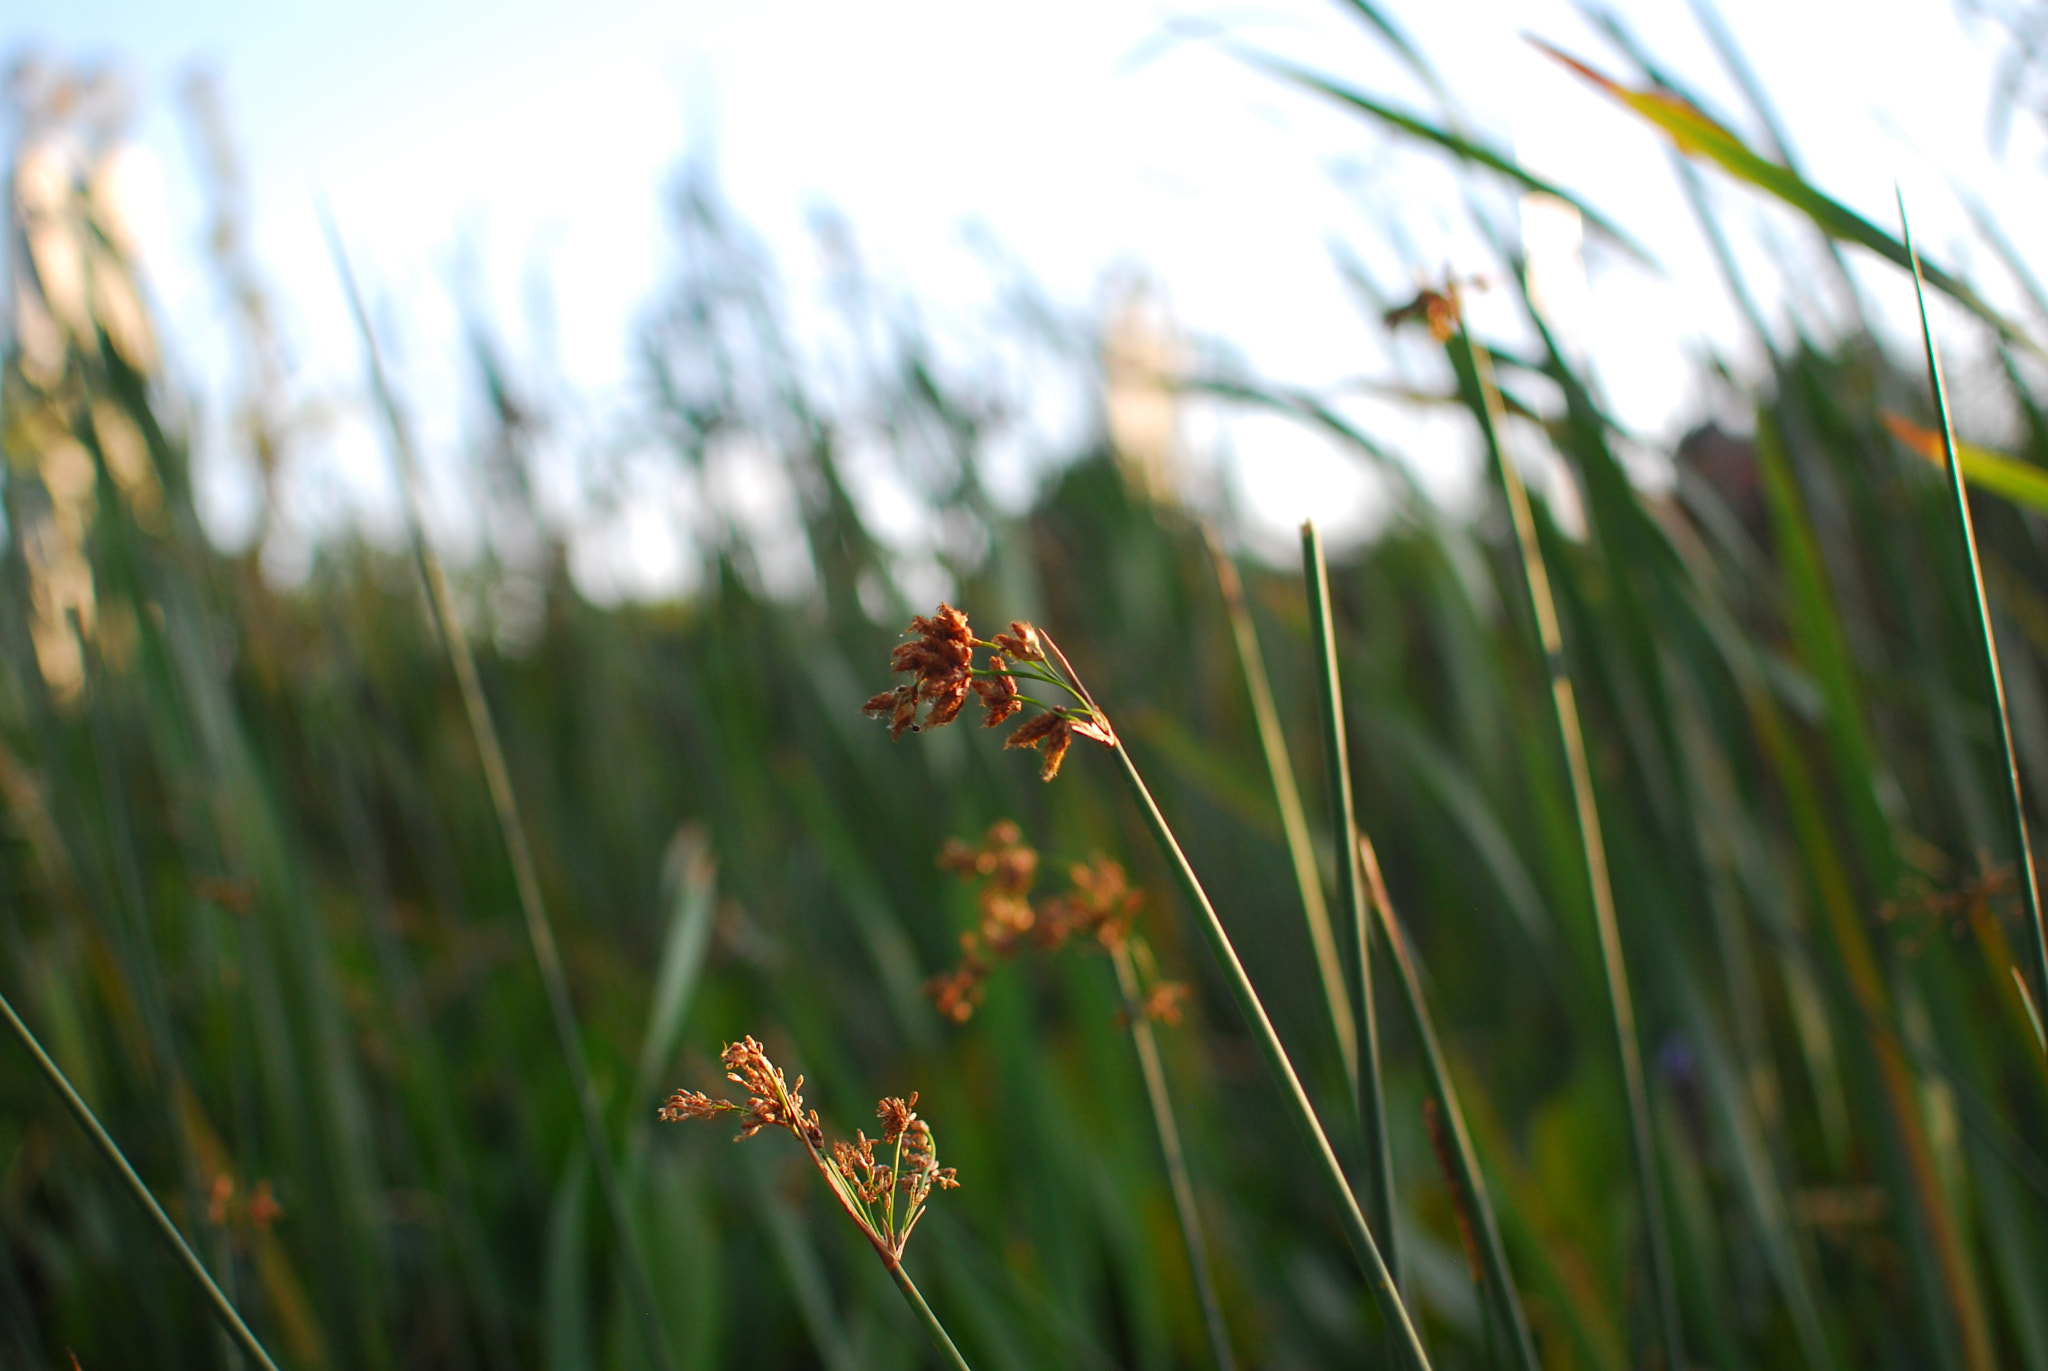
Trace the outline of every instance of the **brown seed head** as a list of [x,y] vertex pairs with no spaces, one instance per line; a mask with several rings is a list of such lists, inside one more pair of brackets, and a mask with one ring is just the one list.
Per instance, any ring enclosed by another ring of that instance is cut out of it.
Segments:
[[974,678],[971,683],[973,691],[982,698],[985,708],[984,727],[995,727],[1022,709],[1014,678],[1007,673],[1007,666],[1002,657],[991,655],[988,663],[989,669],[1001,674]]
[[273,1194],[268,1180],[258,1180],[248,1204],[248,1217],[251,1224],[260,1231],[266,1229],[282,1217],[283,1211]]
[[728,1101],[710,1097],[700,1092],[677,1090],[659,1108],[658,1117],[661,1121],[668,1122],[710,1118],[719,1113],[736,1110],[740,1107]]
[[1056,708],[1040,714],[1025,722],[1006,739],[1005,748],[1039,748],[1044,759],[1041,774],[1041,780],[1049,781],[1056,776],[1073,736],[1073,724],[1065,710]]
[[1042,662],[1045,657],[1037,630],[1030,623],[1011,621],[1010,633],[997,633],[992,640],[999,650],[1019,660]]
[[1169,1026],[1179,1025],[1182,1017],[1183,1006],[1191,994],[1191,987],[1181,982],[1158,982],[1147,993],[1141,1006],[1141,1013],[1147,1018]]
[[908,1100],[897,1097],[884,1098],[878,1102],[877,1117],[885,1124],[881,1141],[885,1144],[893,1144],[916,1120],[913,1108],[917,1099],[917,1092],[913,1091]]

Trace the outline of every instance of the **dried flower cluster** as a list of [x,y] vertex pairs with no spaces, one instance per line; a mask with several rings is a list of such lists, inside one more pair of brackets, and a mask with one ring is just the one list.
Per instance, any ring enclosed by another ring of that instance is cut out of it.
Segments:
[[[966,615],[943,602],[931,616],[915,616],[907,632],[915,637],[891,651],[891,672],[910,675],[912,680],[868,699],[863,710],[870,717],[889,720],[892,739],[906,732],[942,726],[956,719],[972,694],[983,702],[985,727],[995,727],[1031,705],[1040,711],[1011,733],[1005,746],[1040,750],[1043,780],[1054,778],[1074,737],[1086,737],[1113,747],[1116,740],[1106,721],[1087,701],[1058,652],[1031,624],[1013,621],[1009,630],[985,641],[974,637]],[[1019,693],[1019,677],[1063,689],[1076,703],[1053,705]],[[977,651],[988,653],[983,666],[974,665]]]
[[1462,280],[1448,275],[1442,290],[1425,284],[1412,300],[1385,313],[1382,322],[1390,330],[1412,321],[1422,321],[1437,343],[1447,343],[1457,332],[1462,322],[1462,291],[1466,286],[1484,291],[1487,284],[1485,278],[1475,277]]
[[[981,915],[977,928],[961,935],[962,959],[954,969],[930,981],[925,989],[943,1015],[956,1022],[967,1022],[982,998],[983,984],[995,961],[1011,959],[1027,946],[1054,953],[1076,938],[1090,938],[1112,952],[1125,944],[1143,895],[1130,887],[1122,867],[1100,856],[1069,868],[1067,892],[1033,904],[1031,895],[1040,862],[1037,851],[1024,842],[1017,824],[1004,820],[990,827],[978,846],[951,839],[939,855],[939,865],[981,885],[977,896]],[[1154,985],[1139,1008],[1146,1017],[1176,1023],[1188,988],[1168,981]]]
[[[745,1105],[688,1090],[676,1090],[659,1109],[659,1119],[668,1122],[711,1118],[724,1113],[738,1113],[745,1118],[737,1142],[768,1128],[783,1128],[799,1139],[855,1224],[888,1261],[898,1261],[932,1190],[957,1188],[955,1169],[939,1167],[932,1130],[913,1110],[918,1094],[879,1100],[876,1113],[883,1125],[881,1137],[873,1140],[857,1130],[855,1142],[835,1141],[829,1147],[815,1111],[803,1111],[800,1075],[793,1087],[750,1035],[724,1048],[721,1057],[729,1079],[750,1093]],[[893,1149],[886,1161],[877,1158],[876,1147]]]

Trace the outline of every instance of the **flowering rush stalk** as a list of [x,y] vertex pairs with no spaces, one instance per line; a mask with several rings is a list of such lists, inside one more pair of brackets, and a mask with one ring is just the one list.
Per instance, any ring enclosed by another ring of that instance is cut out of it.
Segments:
[[[1114,729],[1056,644],[1033,625],[1013,621],[1009,631],[986,641],[974,637],[965,614],[943,603],[933,615],[914,617],[908,632],[916,637],[893,650],[891,672],[910,675],[911,681],[869,699],[863,712],[890,723],[892,737],[953,722],[973,694],[985,704],[984,727],[995,727],[1029,706],[1040,710],[1007,738],[1005,746],[1038,748],[1043,756],[1042,779],[1054,778],[1075,736],[1095,740],[1114,752],[1129,789],[1189,905],[1200,914],[1200,926],[1280,1090],[1289,1115],[1311,1147],[1317,1171],[1393,1337],[1411,1371],[1428,1371],[1429,1361],[1397,1287],[1302,1084],[1203,887]],[[1019,679],[1049,685],[1072,699],[1053,703],[1021,694]],[[989,653],[985,666],[975,666],[976,652]]]
[[[902,1266],[902,1254],[933,1190],[958,1188],[954,1169],[939,1167],[932,1128],[914,1112],[917,1095],[879,1100],[876,1113],[883,1125],[881,1138],[871,1139],[858,1130],[855,1142],[827,1142],[815,1110],[804,1112],[800,1076],[792,1087],[755,1039],[749,1036],[722,1049],[728,1079],[749,1091],[746,1105],[682,1089],[669,1096],[658,1113],[664,1123],[711,1118],[730,1112],[745,1116],[736,1143],[769,1128],[786,1130],[799,1140],[842,1208],[874,1249],[937,1349],[957,1371],[969,1371],[966,1362]],[[877,1148],[887,1150],[886,1160],[877,1156]]]

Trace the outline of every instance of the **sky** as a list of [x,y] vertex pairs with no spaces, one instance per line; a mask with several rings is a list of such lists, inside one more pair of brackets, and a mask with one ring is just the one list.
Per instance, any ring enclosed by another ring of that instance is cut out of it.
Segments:
[[[342,521],[391,531],[397,500],[363,394],[360,358],[316,210],[327,205],[372,300],[438,482],[443,537],[465,538],[457,454],[466,434],[460,302],[466,292],[565,414],[565,441],[612,442],[635,397],[634,331],[674,265],[667,196],[686,160],[710,163],[734,208],[758,228],[801,301],[815,297],[822,270],[809,225],[828,206],[850,227],[870,271],[944,334],[970,338],[990,317],[989,241],[1077,316],[1104,306],[1108,281],[1142,269],[1186,336],[1223,342],[1259,374],[1301,386],[1398,377],[1413,366],[1341,284],[1330,245],[1354,251],[1390,290],[1413,273],[1487,260],[1467,218],[1468,178],[1250,67],[1251,50],[1310,65],[1402,107],[1435,114],[1437,101],[1341,4],[1049,0],[1024,10],[953,0],[857,6],[810,3],[358,3],[347,7],[101,0],[0,19],[0,48],[69,64],[114,61],[135,83],[151,283],[200,435],[202,510],[224,543],[249,536],[254,485],[220,414],[235,366],[215,288],[202,265],[203,204],[175,97],[183,73],[199,65],[217,76],[250,189],[253,250],[280,306],[297,389],[325,406],[324,436],[295,462],[269,566],[301,574],[313,540]],[[1653,273],[1593,240],[1573,276],[1573,225],[1525,213],[1530,240],[1558,243],[1553,292],[1564,331],[1592,359],[1614,410],[1653,453],[1714,410],[1694,359],[1706,351],[1756,364],[1655,139],[1527,44],[1534,34],[1622,74],[1626,65],[1564,0],[1387,5],[1455,92],[1458,119],[1618,220],[1659,258]],[[1922,243],[1943,261],[1986,269],[1987,294],[2014,299],[1969,238],[1957,185],[2010,226],[2041,222],[2048,205],[2039,136],[2022,118],[2002,159],[1984,137],[1996,32],[1932,0],[1840,0],[1725,0],[1722,14],[1771,97],[1810,178],[1881,225],[1894,223],[1893,185],[1903,187]],[[1207,410],[1185,416],[1187,461],[1209,488],[1234,492],[1251,546],[1283,546],[1296,520],[1313,513],[1343,539],[1371,528],[1385,499],[1357,460],[1278,420]],[[628,512],[583,530],[578,577],[599,596],[672,593],[689,575],[676,506],[706,496],[653,464]],[[1687,5],[1662,0],[1618,7],[1642,41],[1724,112],[1748,115]],[[1364,406],[1430,490],[1455,507],[1477,464],[1471,438],[1449,422]],[[1765,290],[1806,288],[1811,247],[1745,191],[1714,187]],[[879,522],[915,542],[916,510],[878,474],[868,494]],[[771,522],[787,498],[744,461],[734,494]],[[1858,270],[1879,307],[1901,322],[1911,294],[1888,268]],[[1021,501],[1038,472],[1027,452],[995,482]],[[1480,297],[1476,326],[1512,333],[1506,300]],[[1076,419],[1048,405],[1045,452]],[[572,462],[551,497],[577,518]]]

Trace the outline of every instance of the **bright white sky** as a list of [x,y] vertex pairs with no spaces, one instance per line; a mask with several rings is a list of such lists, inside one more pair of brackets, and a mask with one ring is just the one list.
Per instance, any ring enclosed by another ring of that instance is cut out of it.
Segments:
[[[1326,245],[1343,239],[1393,288],[1409,267],[1384,230],[1393,224],[1425,265],[1485,263],[1465,223],[1462,182],[1368,127],[1256,74],[1206,42],[1157,45],[1168,24],[1196,19],[1421,112],[1429,96],[1341,6],[1293,0],[1219,9],[1149,0],[1053,0],[1023,8],[954,0],[875,5],[599,0],[573,7],[520,0],[296,6],[237,0],[98,0],[0,21],[0,43],[68,63],[115,57],[140,83],[139,141],[161,168],[164,210],[153,283],[204,418],[231,364],[199,246],[200,206],[174,101],[179,75],[196,58],[220,74],[253,192],[256,250],[280,301],[303,388],[344,402],[333,437],[296,471],[288,516],[307,532],[345,516],[389,524],[392,487],[359,397],[359,358],[313,211],[324,194],[383,313],[428,448],[447,459],[464,437],[454,264],[467,251],[479,263],[489,312],[525,365],[552,371],[588,434],[609,434],[631,391],[632,330],[666,271],[663,190],[687,154],[715,154],[727,196],[770,240],[800,297],[816,275],[806,215],[821,203],[841,210],[876,273],[946,330],[970,329],[989,299],[989,273],[962,230],[981,223],[1068,309],[1092,306],[1113,264],[1143,262],[1188,332],[1229,341],[1262,374],[1302,385],[1398,374],[1402,359],[1341,288]],[[1618,73],[1627,69],[1563,0],[1391,4],[1481,131],[1622,222],[1662,258],[1661,281],[1593,246],[1590,294],[1571,323],[1624,419],[1652,441],[1673,438],[1711,403],[1686,357],[1706,344],[1740,358],[1741,334],[1655,140],[1519,40],[1533,32]],[[1977,268],[1996,299],[2013,298],[1969,233],[1948,183],[1966,185],[2016,230],[2048,220],[2039,138],[2022,117],[2004,163],[1984,149],[1994,32],[1964,27],[1946,0],[1727,0],[1724,11],[1817,183],[1887,226],[1898,179],[1933,255]],[[1198,447],[1245,500],[1254,544],[1308,515],[1357,530],[1371,522],[1371,483],[1354,462],[1273,421],[1194,424]],[[673,589],[683,561],[660,511],[686,494],[656,490],[637,517],[593,536],[578,565],[597,593]],[[1727,113],[1747,115],[1683,3],[1659,0],[1622,7],[1650,48]],[[1462,431],[1376,412],[1432,488],[1453,500],[1473,461]],[[231,444],[215,433],[205,488],[214,527],[231,541],[249,513]],[[1721,183],[1717,195],[1740,230],[1769,221],[1794,255],[1808,248],[1754,199]],[[552,360],[536,355],[534,280],[545,279],[557,344]],[[1863,273],[1885,305],[1903,302],[1889,268]],[[1769,295],[1772,250],[1749,249]]]

